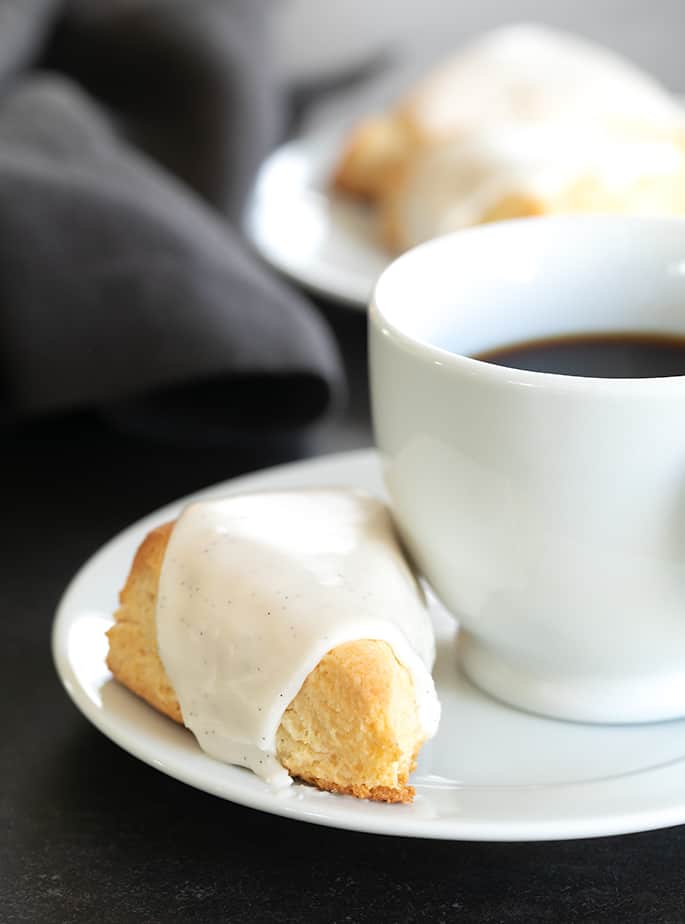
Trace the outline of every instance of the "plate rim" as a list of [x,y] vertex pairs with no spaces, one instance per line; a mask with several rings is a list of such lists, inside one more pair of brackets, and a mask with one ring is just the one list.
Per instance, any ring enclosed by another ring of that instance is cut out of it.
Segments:
[[[93,701],[69,659],[67,647],[69,633],[77,618],[71,603],[82,585],[112,553],[192,499],[225,491],[243,490],[275,479],[302,473],[304,484],[311,470],[355,468],[371,471],[378,463],[378,455],[373,448],[334,453],[266,468],[203,488],[161,507],[132,523],[105,543],[86,560],[66,586],[58,604],[51,631],[51,654],[59,679],[75,706],[94,727],[132,756],[178,780],[193,787],[244,806],[288,818],[331,827],[367,833],[435,839],[488,842],[565,840],[625,834],[665,828],[685,823],[685,786],[677,786],[679,799],[661,804],[640,805],[641,782],[648,781],[660,796],[685,779],[685,757],[611,778],[521,788],[534,797],[552,789],[562,804],[584,792],[587,800],[602,796],[620,805],[600,816],[587,814],[562,820],[558,817],[516,818],[475,821],[457,817],[427,819],[410,815],[413,806],[382,806],[352,801],[347,797],[321,793],[297,783],[292,787],[335,802],[322,800],[316,811],[296,800],[281,798],[269,787],[244,769],[220,764],[198,751],[200,761],[222,769],[221,787],[183,767],[172,766],[160,759],[160,753],[135,742],[138,734],[134,722],[132,731]],[[148,716],[167,721],[141,701],[122,689]],[[508,787],[484,786],[482,790],[494,796]],[[620,810],[623,802],[631,805],[632,811]],[[521,789],[515,787],[516,797],[521,796]]]
[[[327,160],[326,151],[345,137],[345,132],[339,127],[319,127],[287,140],[272,150],[261,163],[249,193],[242,223],[242,227],[248,241],[261,258],[291,281],[303,287],[312,294],[334,301],[344,307],[359,312],[366,312],[376,279],[362,280],[360,274],[356,278],[356,284],[346,283],[347,270],[330,267],[330,274],[325,278],[316,264],[306,268],[296,267],[279,251],[266,244],[259,230],[259,222],[265,191],[284,162],[295,152],[302,153],[306,156],[307,162],[315,167],[322,167]],[[327,202],[333,202],[333,194],[320,189]],[[396,258],[388,252],[386,266]],[[363,287],[366,295],[360,294]],[[351,202],[352,207],[359,204]]]

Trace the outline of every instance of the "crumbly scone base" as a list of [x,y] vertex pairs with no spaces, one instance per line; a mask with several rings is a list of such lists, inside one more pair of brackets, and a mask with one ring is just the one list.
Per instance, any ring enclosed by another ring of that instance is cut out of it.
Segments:
[[[419,725],[412,678],[404,666],[399,664],[386,642],[363,640],[342,645],[327,654],[308,677],[287,710],[277,734],[278,757],[290,774],[323,790],[376,801],[403,803],[411,802],[415,791],[406,782],[424,738]],[[107,633],[109,641],[108,667],[121,683],[178,724],[183,724],[180,705],[159,656],[156,635],[156,601],[161,565],[174,523],[167,523],[150,532],[138,549],[120,599],[114,625]]]
[[302,781],[313,785],[321,790],[343,795],[349,795],[360,799],[397,804],[409,804],[414,800],[415,790],[413,786],[407,785],[400,788],[395,788],[379,786],[371,787],[360,785],[343,786],[330,781],[315,778],[307,779],[297,777]]

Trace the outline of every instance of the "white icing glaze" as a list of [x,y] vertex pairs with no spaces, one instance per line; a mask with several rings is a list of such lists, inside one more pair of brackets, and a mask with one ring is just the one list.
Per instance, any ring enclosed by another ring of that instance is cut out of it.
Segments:
[[541,122],[562,117],[574,120],[609,120],[633,123],[682,121],[681,107],[657,81],[614,52],[574,35],[535,25],[516,25],[495,30],[469,44],[427,76],[407,97],[401,108],[425,136],[452,136],[468,134],[482,126],[523,121]]
[[413,154],[394,205],[408,245],[481,221],[486,213],[507,195],[530,195],[548,203],[575,181],[591,181],[616,199],[612,210],[671,212],[673,208],[666,193],[651,200],[633,187],[643,179],[672,179],[685,184],[685,121],[681,108],[659,84],[616,55],[583,40],[540,27],[520,26],[500,30],[473,44],[423,82],[402,107],[424,141]]
[[283,785],[291,781],[276,755],[276,733],[285,710],[296,695],[307,676],[327,652],[344,642],[370,638],[388,641],[399,661],[412,673],[420,720],[428,738],[434,734],[439,718],[439,706],[430,672],[434,658],[434,640],[424,596],[398,545],[386,506],[362,493],[339,489],[323,489],[293,492],[267,492],[193,504],[184,510],[172,532],[161,571],[157,607],[157,632],[160,657],[178,697],[184,720],[206,752],[224,762],[246,766],[272,784]]

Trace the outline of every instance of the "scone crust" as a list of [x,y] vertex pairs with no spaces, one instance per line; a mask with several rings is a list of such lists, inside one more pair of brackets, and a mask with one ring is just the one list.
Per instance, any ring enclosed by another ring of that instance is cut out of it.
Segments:
[[119,596],[120,606],[114,615],[115,623],[107,633],[109,644],[107,666],[119,681],[159,711],[182,725],[183,721],[179,702],[158,655],[155,614],[157,591],[163,558],[174,523],[168,522],[151,531],[138,548],[125,584]]

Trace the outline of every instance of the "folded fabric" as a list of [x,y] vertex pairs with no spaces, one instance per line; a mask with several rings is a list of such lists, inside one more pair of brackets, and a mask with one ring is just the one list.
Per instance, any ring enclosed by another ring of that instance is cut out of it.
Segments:
[[11,417],[81,406],[113,406],[187,415],[193,404],[226,426],[302,424],[323,412],[339,392],[342,376],[335,344],[320,317],[303,298],[269,274],[245,247],[236,228],[252,175],[277,134],[279,99],[263,63],[268,60],[263,3],[247,0],[120,0],[62,3],[0,0],[0,371],[6,415]]

